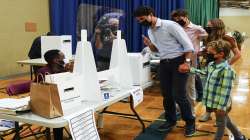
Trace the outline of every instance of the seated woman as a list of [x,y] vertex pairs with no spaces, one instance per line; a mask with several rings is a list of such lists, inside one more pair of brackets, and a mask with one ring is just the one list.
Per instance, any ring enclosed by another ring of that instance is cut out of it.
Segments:
[[41,77],[38,77],[39,74],[42,74],[44,76],[47,74],[52,74],[57,73],[66,72],[66,70],[64,66],[65,65],[64,60],[64,54],[58,50],[50,50],[48,51],[44,54],[44,58],[47,63],[47,65],[41,68],[37,71],[37,73],[35,81],[40,81],[42,80]]
[[[64,54],[58,50],[48,50],[44,55],[45,61],[46,59],[47,64],[46,66],[39,69],[37,71],[35,74],[35,82],[38,80],[39,83],[42,79],[42,77],[40,76],[38,76],[38,74],[42,74],[44,78],[45,74],[51,74],[63,72],[70,71],[72,71],[73,67],[72,63],[65,64],[64,61]],[[34,81],[28,80],[20,80],[22,81],[18,81],[10,83],[6,88],[7,94],[10,95],[10,96],[19,94],[26,93],[30,91],[30,84]],[[38,79],[36,78],[39,77]]]
[[[44,55],[45,60],[47,63],[47,65],[41,68],[37,71],[37,73],[35,81],[37,81],[38,79],[39,82],[43,80],[41,76],[38,75],[42,74],[44,78],[46,74],[52,74],[64,72],[68,71],[72,71],[73,65],[70,65],[73,63],[65,64],[64,59],[65,59],[64,55],[61,51],[57,50],[48,50]],[[62,140],[63,138],[63,128],[53,128],[54,139],[57,140]]]

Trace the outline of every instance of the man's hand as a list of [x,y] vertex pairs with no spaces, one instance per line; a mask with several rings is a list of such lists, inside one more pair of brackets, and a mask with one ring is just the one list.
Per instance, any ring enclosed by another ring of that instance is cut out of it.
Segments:
[[143,40],[144,45],[148,46],[150,49],[150,50],[154,52],[158,52],[158,50],[150,40],[149,38],[143,35],[142,34]]
[[178,71],[182,73],[186,73],[190,71],[190,65],[186,63],[182,63],[184,64],[179,65]]
[[143,41],[144,45],[149,46],[153,45],[152,44],[149,38],[143,35],[142,38],[143,36]]
[[70,61],[69,63],[65,64],[65,70],[71,72],[73,72],[74,62],[75,61]]

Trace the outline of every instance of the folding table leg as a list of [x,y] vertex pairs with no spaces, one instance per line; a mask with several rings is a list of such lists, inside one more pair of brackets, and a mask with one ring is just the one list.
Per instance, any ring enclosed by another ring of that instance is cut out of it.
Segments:
[[137,119],[138,119],[142,126],[142,132],[145,132],[145,124],[144,123],[134,108],[133,103],[133,99],[131,94],[130,99],[130,107],[133,112],[135,115]]
[[33,67],[34,66],[30,65],[30,75],[31,81],[33,78]]
[[15,120],[15,135],[13,139],[16,140],[20,140],[20,129],[19,122],[16,122]]
[[50,129],[51,128],[46,127],[45,131],[45,135],[47,140],[51,140]]

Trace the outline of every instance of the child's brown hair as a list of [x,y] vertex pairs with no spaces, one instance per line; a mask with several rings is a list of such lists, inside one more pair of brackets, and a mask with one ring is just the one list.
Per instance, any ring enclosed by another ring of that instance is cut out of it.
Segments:
[[223,52],[224,54],[224,58],[227,59],[230,57],[230,47],[231,47],[229,43],[228,42],[221,39],[215,41],[209,42],[207,46],[210,47],[211,47],[218,53]]

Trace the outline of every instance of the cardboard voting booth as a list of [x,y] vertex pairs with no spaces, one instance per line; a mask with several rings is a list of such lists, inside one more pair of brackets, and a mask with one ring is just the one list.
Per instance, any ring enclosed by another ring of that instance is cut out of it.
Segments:
[[51,50],[55,49],[59,50],[63,52],[65,56],[65,59],[70,60],[72,59],[72,39],[71,35],[64,35],[60,36],[42,36],[41,39],[41,54],[42,58],[44,58],[44,54],[49,50]]
[[83,100],[97,101],[101,101],[103,100],[103,96],[101,93],[98,79],[96,67],[93,54],[91,43],[87,41],[87,32],[86,30],[82,30],[81,33],[81,42],[78,42],[77,45],[75,58],[74,65],[73,73],[79,77],[79,79],[81,94]]
[[127,51],[126,43],[124,39],[121,39],[121,31],[118,30],[117,33],[117,40],[116,38],[113,42],[111,57],[110,66],[109,70],[98,72],[98,76],[99,80],[106,80],[110,81],[112,85],[114,85],[119,86],[124,88],[133,86],[132,77],[129,60],[128,56]]
[[151,75],[150,66],[150,58],[148,54],[143,55],[140,53],[128,53],[129,60],[130,64],[131,72],[132,70],[132,75],[133,85],[143,86],[141,87],[145,88],[149,86],[152,85]]

